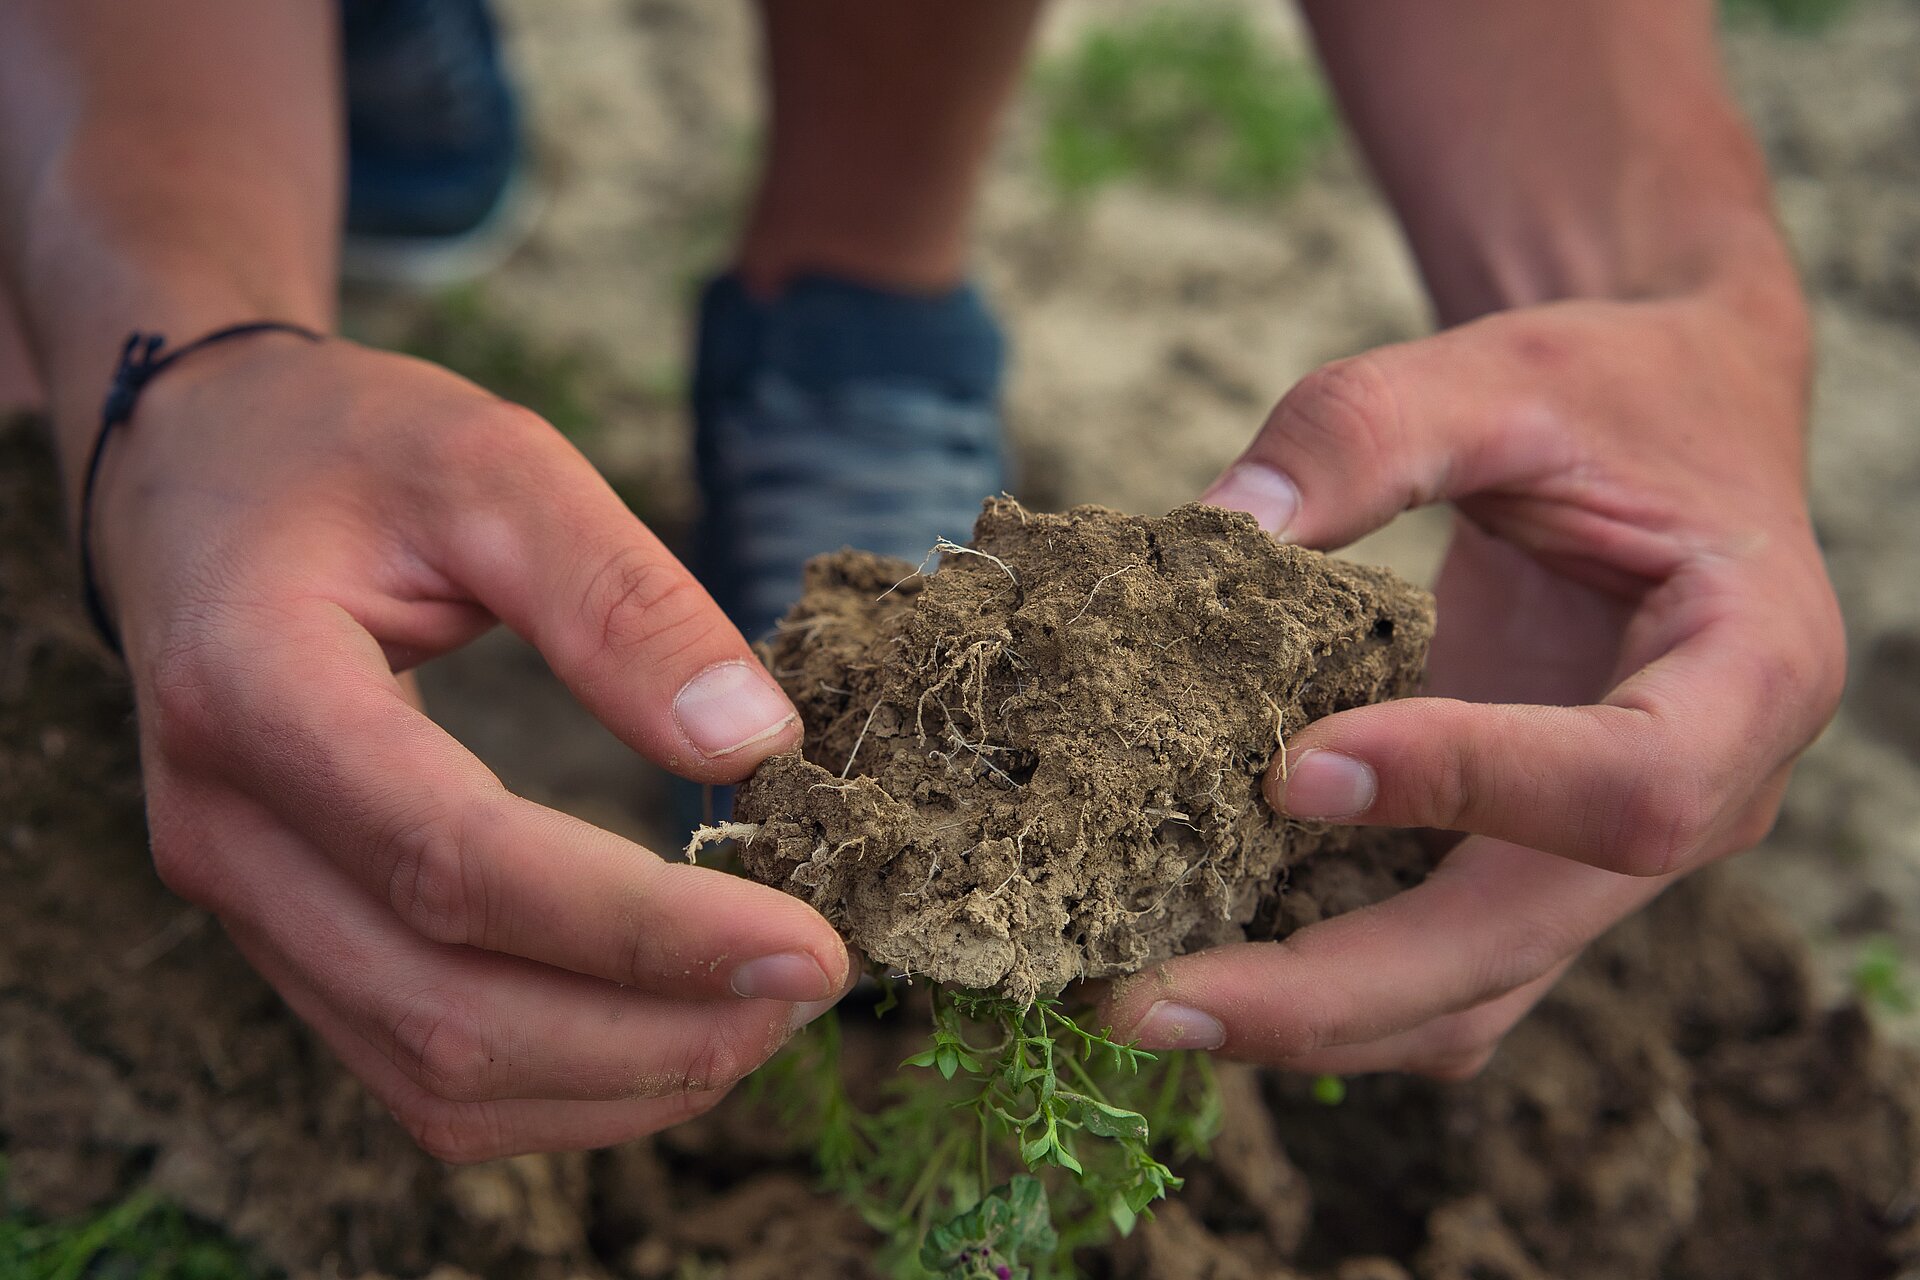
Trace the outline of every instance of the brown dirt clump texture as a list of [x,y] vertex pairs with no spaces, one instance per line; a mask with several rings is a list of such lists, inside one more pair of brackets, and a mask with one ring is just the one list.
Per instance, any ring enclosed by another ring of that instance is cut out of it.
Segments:
[[1154,519],[1084,505],[1061,514],[1034,513],[1005,498],[987,502],[969,548],[945,547],[937,571],[850,549],[812,562],[804,595],[763,650],[807,727],[804,751],[772,759],[739,791],[735,818],[760,828],[740,845],[747,872],[809,900],[874,961],[939,981],[1028,999],[1078,979],[1128,973],[1168,956],[1241,938],[1286,887],[1288,868],[1351,839],[1350,833],[1280,818],[1261,799],[1260,779],[1283,739],[1317,717],[1415,691],[1433,626],[1431,598],[1388,573],[1275,542],[1244,514],[1191,504]]

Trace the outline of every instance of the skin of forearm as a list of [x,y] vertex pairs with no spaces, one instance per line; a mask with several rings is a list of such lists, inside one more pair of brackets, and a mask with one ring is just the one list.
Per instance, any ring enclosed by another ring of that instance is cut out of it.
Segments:
[[1791,263],[1773,217],[1763,159],[1723,84],[1711,0],[1363,0],[1305,0],[1302,6],[1354,132],[1398,211],[1443,323],[1456,323],[1490,311],[1568,298],[1655,298],[1702,290],[1721,291],[1742,312],[1767,318],[1768,327],[1790,345],[1801,345],[1802,306]]
[[127,4],[120,0],[14,0],[0,8],[0,265],[21,307],[30,344],[46,384],[70,489],[97,424],[97,410],[119,346],[130,329],[157,330],[180,342],[225,323],[269,316],[323,328],[331,325],[340,194],[340,130],[331,5],[322,0],[184,0],[164,5]]

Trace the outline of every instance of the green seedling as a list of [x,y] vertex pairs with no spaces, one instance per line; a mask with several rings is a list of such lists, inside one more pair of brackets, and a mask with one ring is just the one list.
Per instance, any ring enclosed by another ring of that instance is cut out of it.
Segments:
[[1071,1275],[1071,1251],[1132,1230],[1151,1205],[1182,1183],[1162,1159],[1201,1155],[1219,1126],[1221,1105],[1210,1065],[1202,1055],[1148,1053],[1081,1026],[1057,998],[1022,1004],[997,995],[937,988],[931,994],[932,1025],[928,1046],[902,1063],[903,1074],[885,1085],[886,1104],[863,1112],[848,1099],[839,1067],[840,1030],[830,1014],[755,1077],[762,1094],[811,1145],[828,1189],[845,1199],[888,1241],[882,1260],[897,1276],[971,1280],[1010,1280]]

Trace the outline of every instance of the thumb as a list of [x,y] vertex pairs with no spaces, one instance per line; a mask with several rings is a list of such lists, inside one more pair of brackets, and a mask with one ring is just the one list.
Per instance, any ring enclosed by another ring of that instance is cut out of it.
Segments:
[[558,676],[589,711],[627,744],[663,767],[700,782],[737,782],[765,758],[797,743],[801,732],[795,708],[709,594],[624,504],[585,458],[540,422],[541,444],[514,457],[515,478],[456,514],[440,548],[447,573],[490,611],[536,646]]
[[1518,325],[1512,317],[1492,317],[1417,341],[1387,346],[1320,367],[1284,395],[1250,446],[1202,496],[1210,504],[1250,512],[1271,534],[1314,547],[1340,547],[1378,528],[1406,509],[1534,479],[1559,465],[1555,408],[1545,392],[1544,370],[1573,352],[1535,319]]

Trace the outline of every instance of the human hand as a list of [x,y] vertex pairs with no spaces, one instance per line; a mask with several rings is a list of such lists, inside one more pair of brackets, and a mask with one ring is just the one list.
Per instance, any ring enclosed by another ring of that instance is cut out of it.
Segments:
[[396,675],[502,621],[533,642],[580,700],[631,747],[687,777],[732,782],[801,733],[791,706],[703,591],[562,437],[538,418],[428,364],[339,342],[259,336],[197,353],[151,384],[130,427],[113,442],[97,494],[97,557],[133,674],[155,862],[169,886],[218,915],[242,950],[431,1154],[450,1160],[605,1144],[652,1132],[698,1113],[845,989],[849,956],[825,920],[788,895],[713,871],[671,864],[625,840],[517,797],[409,702]]
[[1206,500],[1251,511],[1270,529],[1309,546],[1338,547],[1424,502],[1452,501],[1456,530],[1437,585],[1439,620],[1426,696],[1343,712],[1296,733],[1265,783],[1269,802],[1292,817],[1470,832],[1420,885],[1372,907],[1310,926],[1281,941],[1230,946],[1177,959],[1112,989],[1105,1013],[1147,1047],[1221,1048],[1230,1055],[1309,1072],[1411,1071],[1452,1079],[1470,1075],[1588,942],[1687,871],[1756,843],[1772,825],[1792,762],[1833,714],[1844,677],[1844,636],[1806,509],[1803,431],[1807,377],[1805,324],[1796,302],[1754,317],[1714,295],[1631,302],[1570,301],[1507,312],[1321,368],[1290,392]]

